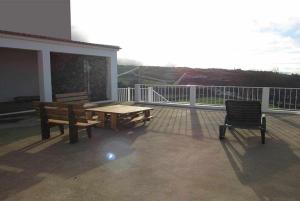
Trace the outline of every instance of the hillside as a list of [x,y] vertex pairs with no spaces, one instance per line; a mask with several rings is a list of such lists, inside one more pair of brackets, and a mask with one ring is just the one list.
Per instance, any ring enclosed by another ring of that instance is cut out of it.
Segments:
[[200,85],[238,86],[281,87],[300,87],[300,75],[294,74],[290,75],[273,72],[265,71],[250,71],[236,70],[214,69],[205,69],[181,67],[166,67],[144,66],[140,66],[138,69],[137,66],[129,66],[120,65],[118,68],[118,74],[120,74],[132,70],[132,71],[119,77],[119,87],[133,86],[138,83],[143,84],[174,84],[189,85],[187,84]]

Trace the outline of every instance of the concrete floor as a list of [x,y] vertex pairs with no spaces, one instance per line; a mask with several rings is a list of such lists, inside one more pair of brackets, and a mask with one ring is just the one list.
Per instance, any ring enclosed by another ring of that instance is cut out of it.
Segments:
[[[290,115],[267,115],[268,131],[265,145],[260,144],[260,131],[238,129],[226,132],[226,140],[220,142],[218,138],[218,125],[224,121],[224,112],[171,107],[156,107],[153,112],[154,119],[148,125],[115,133],[108,129],[93,129],[93,137],[90,141],[82,131],[79,143],[69,145],[67,135],[60,135],[54,131],[50,140],[41,142],[38,121],[35,117],[29,117],[25,119],[0,125],[0,200],[22,200],[27,201],[56,200],[71,201],[82,200],[86,201],[99,200],[185,200],[234,201],[249,200],[253,201],[258,200],[269,201],[274,200],[291,201],[300,199],[300,116]],[[117,158],[111,161],[106,158],[107,153],[113,153]]]

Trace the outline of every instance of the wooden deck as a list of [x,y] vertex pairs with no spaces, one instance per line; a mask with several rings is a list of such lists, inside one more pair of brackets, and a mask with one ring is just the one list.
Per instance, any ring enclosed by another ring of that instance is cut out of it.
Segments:
[[[267,123],[266,144],[262,145],[260,141],[260,131],[239,129],[226,132],[226,139],[220,143],[218,136],[218,125],[223,123],[225,113],[221,111],[172,107],[154,106],[153,120],[145,126],[116,132],[109,129],[95,129],[91,140],[87,139],[86,135],[82,134],[78,143],[74,145],[69,145],[67,134],[61,136],[57,134],[49,140],[44,142],[40,141],[38,121],[33,117],[0,125],[0,200],[132,200],[220,200],[224,201],[243,200],[296,200],[300,200],[300,115],[267,115]],[[111,160],[106,154],[111,154],[115,155],[115,160]]]

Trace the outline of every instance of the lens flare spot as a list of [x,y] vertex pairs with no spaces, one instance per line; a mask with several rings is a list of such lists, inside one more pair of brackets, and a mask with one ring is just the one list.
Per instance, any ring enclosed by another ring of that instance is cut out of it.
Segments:
[[106,159],[109,160],[115,160],[116,159],[116,155],[110,152],[106,154]]

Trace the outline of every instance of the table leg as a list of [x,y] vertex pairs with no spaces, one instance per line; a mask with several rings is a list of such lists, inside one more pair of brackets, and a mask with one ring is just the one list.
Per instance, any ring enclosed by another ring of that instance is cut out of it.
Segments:
[[104,127],[105,125],[105,113],[101,112],[97,112],[99,124],[97,125],[100,127]]
[[144,114],[145,118],[151,117],[150,116],[150,110],[146,110],[145,112],[144,110]]
[[111,128],[115,130],[117,130],[117,114],[112,113],[111,116]]
[[87,111],[86,114],[86,116],[88,120],[92,120],[93,112],[91,111]]

